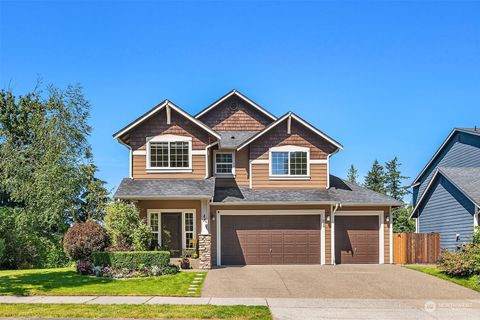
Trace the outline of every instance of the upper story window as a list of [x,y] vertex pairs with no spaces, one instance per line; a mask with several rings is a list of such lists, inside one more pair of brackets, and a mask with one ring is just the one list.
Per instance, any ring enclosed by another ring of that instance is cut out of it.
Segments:
[[291,146],[274,147],[270,149],[270,177],[309,177],[309,148]]
[[147,138],[147,169],[153,170],[157,169],[162,170],[191,170],[192,166],[192,138],[190,137],[171,135],[163,135],[161,136]]
[[214,162],[215,174],[218,175],[230,175],[230,176],[235,174],[235,156],[234,152],[227,152],[215,151],[214,154],[215,164]]

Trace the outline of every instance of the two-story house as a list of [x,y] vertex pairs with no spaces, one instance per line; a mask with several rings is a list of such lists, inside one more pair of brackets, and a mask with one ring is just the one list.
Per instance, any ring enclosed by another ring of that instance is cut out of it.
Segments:
[[403,204],[394,199],[342,180],[330,174],[330,158],[343,148],[341,144],[292,112],[277,117],[234,89],[193,117],[171,101],[165,100],[116,133],[113,137],[130,150],[130,175],[122,181],[113,197],[134,202],[154,233],[156,244],[177,253],[188,247],[198,245],[201,268],[209,268],[213,265],[282,264],[392,263],[392,225],[391,208]]
[[450,134],[431,159],[413,182],[413,197],[414,209],[412,215],[416,220],[417,232],[424,233],[436,232],[440,233],[440,246],[445,249],[454,250],[460,248],[462,244],[471,240],[471,236],[475,226],[478,226],[478,219],[480,204],[480,129],[474,128],[461,129],[456,127]]

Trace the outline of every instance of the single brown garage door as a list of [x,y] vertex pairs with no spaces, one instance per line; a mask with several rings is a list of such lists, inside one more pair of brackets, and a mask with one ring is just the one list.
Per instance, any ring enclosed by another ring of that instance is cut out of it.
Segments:
[[335,216],[335,262],[338,264],[379,264],[379,220],[378,216]]
[[251,215],[234,216],[226,215],[221,217],[221,264],[226,265],[267,264],[320,264],[320,215],[315,215],[249,216]]

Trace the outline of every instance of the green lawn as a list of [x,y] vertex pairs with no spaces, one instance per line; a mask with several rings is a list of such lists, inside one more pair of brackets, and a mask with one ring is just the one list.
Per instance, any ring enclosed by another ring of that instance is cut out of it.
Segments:
[[75,304],[1,304],[0,313],[0,317],[35,317],[58,318],[181,318],[204,319],[272,319],[268,307],[252,306],[224,306],[202,305],[97,305]]
[[406,268],[418,271],[440,278],[460,285],[480,292],[480,276],[476,275],[468,277],[461,278],[457,277],[452,277],[444,273],[438,268],[435,266],[428,266],[412,265],[410,266],[405,266]]
[[[201,292],[200,288],[195,294],[187,294],[188,287],[192,282],[198,272],[181,272],[175,275],[167,275],[159,277],[131,279],[113,279],[89,277],[78,275],[73,268],[55,269],[17,270],[0,271],[0,295],[148,295],[171,296],[199,296]],[[201,288],[202,283],[198,283]]]

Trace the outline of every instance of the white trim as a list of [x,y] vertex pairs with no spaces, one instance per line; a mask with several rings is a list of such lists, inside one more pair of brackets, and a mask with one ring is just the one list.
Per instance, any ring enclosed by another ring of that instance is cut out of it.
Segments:
[[304,210],[298,209],[296,210],[216,210],[216,216],[217,250],[217,266],[221,266],[221,215],[235,215],[254,216],[277,215],[320,215],[320,235],[321,239],[320,254],[320,264],[325,264],[325,209],[306,209]]
[[415,218],[414,218],[416,223],[415,224],[415,233],[419,233],[419,229],[420,225],[419,227],[420,220],[419,222],[419,217]]
[[136,121],[120,131],[114,135],[115,140],[136,126],[156,113],[168,105],[170,107],[174,110],[194,123],[218,139],[221,139],[221,136],[212,129],[207,126],[181,109],[177,106],[171,102],[166,100],[160,104],[152,110],[148,112],[142,116]]
[[[338,203],[338,201],[294,201],[296,202],[288,201],[240,201],[238,202],[211,202],[210,205],[230,205],[228,206],[237,205],[330,205],[334,205]],[[346,203],[343,205],[351,207],[356,207],[389,206],[393,205],[390,203]]]
[[479,219],[480,211],[480,207],[477,207],[476,209],[476,213],[474,213],[474,227],[480,226],[479,225]]
[[[385,253],[384,232],[384,211],[352,211],[338,210],[335,214],[335,215],[342,216],[378,216],[379,222],[379,264],[384,264],[385,259],[384,257]],[[335,254],[335,251],[332,253]]]
[[393,219],[392,208],[390,205],[389,210],[389,258],[390,264],[393,264]]
[[145,156],[147,155],[147,151],[145,150],[135,150],[134,152],[133,150],[133,155],[136,156]]
[[206,146],[205,149],[205,157],[206,155],[205,167],[206,171],[205,169],[206,174],[205,175],[205,179],[209,178],[210,176],[210,162],[209,164],[210,158],[210,154],[209,149],[215,145],[218,144],[218,141],[215,142]]
[[207,153],[206,150],[192,150],[191,152],[192,156],[206,156]]
[[128,148],[129,152],[129,175],[130,179],[133,179],[133,157],[134,151],[132,151],[132,147],[131,146],[127,144],[122,141],[120,140],[122,139],[117,138],[116,140],[123,145]]
[[249,160],[249,188],[252,189],[253,182],[252,179],[253,174],[252,167],[253,161],[251,160]]
[[269,117],[273,120],[276,120],[277,118],[269,112],[248,98],[236,90],[234,89],[229,93],[224,96],[220,99],[209,106],[195,116],[196,120],[197,119],[214,108],[233,95],[235,95],[239,97],[248,103],[255,108]]
[[[236,164],[235,151],[234,151],[214,150],[213,155],[213,168],[214,176],[220,178],[224,177],[228,178],[235,177],[235,170]],[[230,173],[218,173],[217,170],[217,166],[216,155],[219,154],[231,154],[232,156],[232,172]]]
[[256,159],[255,160],[251,160],[249,161],[253,164],[269,164],[269,160],[267,159]]
[[[328,166],[328,159],[310,159],[310,164],[327,164]],[[329,154],[328,156],[330,156]]]
[[287,122],[287,134],[290,135],[291,133],[291,117],[292,116],[288,117]]
[[166,110],[166,119],[167,125],[171,125],[171,109],[167,103]]
[[[269,179],[274,180],[310,180],[310,148],[303,147],[299,146],[289,145],[283,146],[273,147],[269,149],[269,157],[268,161],[269,165]],[[293,175],[289,174],[283,175],[274,175],[272,172],[272,152],[288,152],[288,170],[290,173],[290,153],[295,152],[306,152],[307,164],[306,162],[307,171],[306,175]]]
[[[167,134],[165,135],[161,135],[150,137],[146,137],[146,173],[180,173],[191,172],[193,171],[192,150],[192,137],[188,136],[183,136],[177,135]],[[170,165],[170,144],[174,142],[188,142],[188,155],[189,167],[152,167],[150,162],[151,146],[152,142],[168,142],[168,162]]]
[[246,215],[250,216],[259,215],[263,216],[266,215],[317,215],[321,213],[325,213],[325,209],[304,209],[282,210],[250,210],[246,209],[242,210],[234,210],[228,209],[230,210],[217,210],[217,213],[220,213],[222,215]]
[[337,142],[322,132],[291,112],[289,112],[270,125],[262,131],[257,134],[240,145],[236,150],[239,151],[249,144],[257,139],[273,128],[277,125],[282,122],[289,117],[293,117],[297,121],[311,130],[315,133],[323,138],[335,146],[339,149],[343,149],[342,145]]
[[329,163],[331,154],[328,154],[327,157],[327,163],[326,161],[327,167],[326,165],[327,173],[327,180],[326,189],[329,189],[330,187],[330,167]]
[[186,243],[185,218],[185,213],[193,213],[193,239],[197,239],[196,224],[196,209],[147,209],[147,224],[150,228],[151,214],[154,213],[158,213],[159,217],[158,225],[159,229],[158,234],[158,243],[160,247],[162,244],[161,234],[162,232],[162,213],[180,213],[181,215],[182,249],[187,249]]
[[[418,209],[424,197],[426,196],[427,192],[434,181],[439,172],[439,170],[440,169],[436,168],[432,177],[429,182],[427,186],[424,190],[420,198],[417,202],[416,206],[413,209],[410,218],[412,218],[415,213]],[[419,218],[419,215],[418,216]]]

